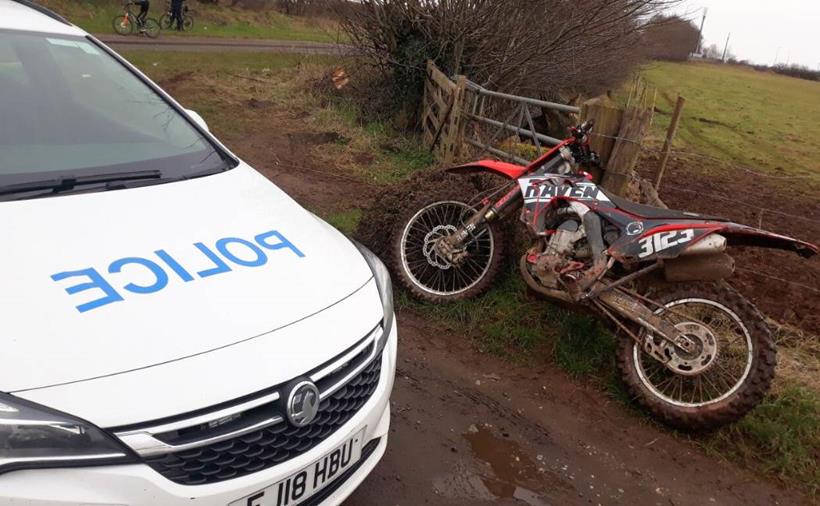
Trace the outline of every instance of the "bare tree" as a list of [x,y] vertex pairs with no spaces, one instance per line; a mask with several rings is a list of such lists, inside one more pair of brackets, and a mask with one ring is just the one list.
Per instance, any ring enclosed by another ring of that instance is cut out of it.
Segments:
[[426,60],[431,59],[448,73],[463,73],[480,84],[498,90],[534,96],[552,95],[569,90],[590,94],[614,87],[622,81],[642,58],[641,39],[643,31],[653,23],[653,17],[678,0],[363,0],[359,9],[349,9],[343,20],[343,27],[355,45],[367,55],[370,61],[390,77],[397,97],[406,103],[417,103],[424,77],[423,69]]

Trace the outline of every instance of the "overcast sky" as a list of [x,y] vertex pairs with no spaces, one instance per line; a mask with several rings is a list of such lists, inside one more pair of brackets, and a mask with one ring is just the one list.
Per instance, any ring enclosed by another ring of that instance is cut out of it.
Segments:
[[722,51],[728,33],[732,32],[729,43],[730,51],[740,59],[748,59],[757,63],[774,64],[776,54],[778,63],[799,63],[814,69],[820,69],[820,0],[684,0],[684,4],[675,11],[679,13],[685,13],[699,26],[704,6],[708,10],[703,32],[706,46],[716,42]]

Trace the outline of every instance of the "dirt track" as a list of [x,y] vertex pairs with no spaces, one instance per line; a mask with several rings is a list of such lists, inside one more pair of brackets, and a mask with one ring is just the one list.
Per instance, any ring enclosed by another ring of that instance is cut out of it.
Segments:
[[303,41],[272,40],[266,39],[233,39],[210,37],[164,36],[153,40],[140,35],[124,36],[113,34],[100,34],[96,37],[116,50],[127,50],[142,49],[166,51],[225,52],[239,51],[244,52],[290,53],[307,54],[320,54],[331,55],[348,53],[352,50],[348,45]]
[[432,326],[419,315],[403,313],[399,315],[400,334],[399,367],[393,399],[393,426],[388,451],[380,466],[347,503],[351,505],[443,505],[528,504],[533,506],[587,504],[672,505],[747,505],[801,504],[805,498],[723,463],[719,463],[663,431],[645,423],[598,391],[579,385],[551,367],[525,369],[473,351],[465,337]]

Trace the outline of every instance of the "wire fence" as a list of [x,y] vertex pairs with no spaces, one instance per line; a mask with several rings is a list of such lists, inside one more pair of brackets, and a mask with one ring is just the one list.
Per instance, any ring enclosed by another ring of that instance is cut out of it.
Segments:
[[[820,219],[812,218],[762,206],[757,203],[748,202],[735,197],[730,197],[700,190],[693,190],[666,182],[661,186],[671,188],[680,192],[712,198],[757,211],[759,216],[759,227],[764,213],[788,217],[802,222],[820,225]],[[703,154],[680,150],[670,150],[671,155],[676,158],[700,159],[708,161],[715,165],[719,165],[729,170],[734,169],[742,171],[756,177],[778,180],[820,180],[820,177],[808,174],[786,175],[770,174],[722,159]],[[591,135],[617,140],[639,144],[644,155],[649,154],[663,155],[663,150],[649,147],[643,142],[633,139],[596,133]],[[764,200],[771,199],[771,194],[749,191],[748,189],[743,191],[745,196],[756,196]],[[659,192],[662,188],[656,188]]]

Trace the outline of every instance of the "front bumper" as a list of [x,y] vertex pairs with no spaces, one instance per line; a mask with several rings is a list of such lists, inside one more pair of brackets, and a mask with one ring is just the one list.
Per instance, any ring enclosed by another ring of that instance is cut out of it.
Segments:
[[320,458],[361,429],[365,429],[365,443],[379,438],[377,448],[362,460],[358,468],[349,475],[341,477],[343,483],[332,482],[326,486],[336,488],[324,501],[322,505],[337,505],[350,495],[378,463],[386,448],[390,418],[389,399],[393,384],[396,365],[397,331],[394,324],[382,357],[382,373],[377,389],[369,400],[347,424],[311,450],[280,465],[245,476],[212,484],[194,486],[180,485],[165,478],[145,464],[57,469],[42,469],[15,471],[0,476],[0,505],[72,506],[158,506],[192,505],[197,506],[223,506],[284,479]]

